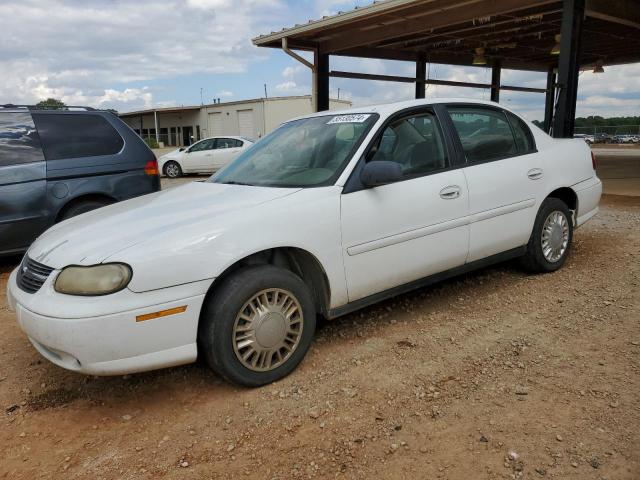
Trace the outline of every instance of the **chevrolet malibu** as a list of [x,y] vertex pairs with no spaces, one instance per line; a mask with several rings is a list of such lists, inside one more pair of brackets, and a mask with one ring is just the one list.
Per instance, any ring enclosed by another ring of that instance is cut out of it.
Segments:
[[333,318],[409,290],[486,265],[518,257],[532,273],[559,270],[569,255],[573,231],[597,213],[602,189],[589,148],[581,139],[553,139],[508,109],[490,102],[445,99],[413,101],[331,113],[324,112],[289,121],[246,151],[210,179],[123,202],[67,220],[48,230],[34,243],[8,281],[8,298],[19,324],[40,354],[59,366],[86,374],[109,375],[141,371],[194,362],[199,355],[213,370],[233,383],[256,387],[280,379],[296,368],[310,347],[317,317]]

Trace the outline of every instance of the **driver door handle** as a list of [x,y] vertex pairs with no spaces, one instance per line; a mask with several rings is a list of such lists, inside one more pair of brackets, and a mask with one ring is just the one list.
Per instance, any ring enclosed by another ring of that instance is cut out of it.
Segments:
[[533,168],[527,172],[527,175],[529,179],[534,180],[540,179],[543,175],[543,170],[539,168]]
[[455,185],[451,185],[453,186],[448,186],[443,188],[440,192],[440,197],[443,199],[455,199],[459,197],[460,197],[461,190],[459,186]]

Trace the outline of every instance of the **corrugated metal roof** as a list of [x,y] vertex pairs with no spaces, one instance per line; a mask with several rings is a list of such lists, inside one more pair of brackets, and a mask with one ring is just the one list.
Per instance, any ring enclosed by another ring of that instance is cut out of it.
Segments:
[[326,28],[344,22],[355,20],[359,18],[381,13],[387,13],[396,8],[403,7],[412,4],[426,3],[433,0],[378,0],[372,2],[369,6],[357,7],[353,9],[345,12],[340,11],[336,14],[328,16],[324,16],[320,19],[315,20],[311,19],[305,24],[296,24],[292,27],[284,28],[279,31],[272,31],[271,33],[258,36],[253,39],[253,43],[257,46],[292,35],[309,32],[313,30]]

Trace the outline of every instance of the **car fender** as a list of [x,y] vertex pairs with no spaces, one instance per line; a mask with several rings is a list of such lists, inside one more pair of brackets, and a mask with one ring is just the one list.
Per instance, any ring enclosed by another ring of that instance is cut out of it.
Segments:
[[318,188],[301,189],[295,193],[240,211],[236,211],[196,222],[165,232],[111,255],[106,261],[123,262],[132,266],[133,276],[129,288],[136,292],[144,292],[208,279],[212,282],[232,265],[253,254],[275,248],[296,248],[306,251],[318,260],[327,277],[331,293],[331,308],[346,303],[346,284],[342,259],[340,219],[340,187],[330,186]]

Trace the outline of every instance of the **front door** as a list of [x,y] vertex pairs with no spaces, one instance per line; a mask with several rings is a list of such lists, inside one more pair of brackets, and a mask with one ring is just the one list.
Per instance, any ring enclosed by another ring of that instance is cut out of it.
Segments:
[[26,112],[0,113],[0,253],[24,250],[49,226],[49,220],[46,197],[46,166],[38,135],[30,113]]
[[211,171],[210,166],[212,162],[213,154],[215,146],[215,139],[204,139],[188,148],[184,156],[183,164],[188,172],[202,172]]
[[529,239],[538,208],[545,190],[545,179],[540,156],[536,151],[531,132],[523,121],[514,115],[499,108],[479,105],[449,105],[448,110],[461,143],[467,162],[464,172],[468,183],[470,208],[470,233],[469,262],[480,259],[525,245]]
[[372,161],[384,160],[400,163],[404,177],[398,182],[373,188],[360,188],[343,194],[341,200],[342,243],[349,302],[464,264],[468,251],[468,226],[465,219],[468,214],[467,184],[462,169],[452,169],[451,159],[436,117],[430,110],[421,110],[391,122],[373,144],[365,159]]

